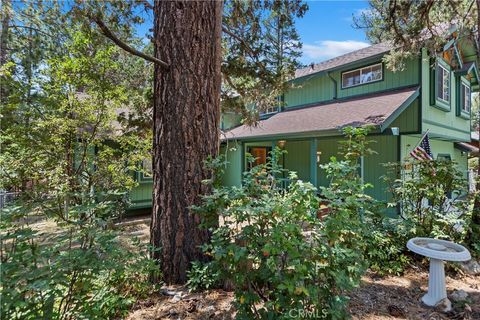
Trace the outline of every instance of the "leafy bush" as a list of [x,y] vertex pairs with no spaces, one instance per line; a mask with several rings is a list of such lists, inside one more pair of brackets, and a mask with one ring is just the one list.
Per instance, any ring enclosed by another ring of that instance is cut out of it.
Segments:
[[188,279],[186,284],[190,291],[194,291],[207,290],[215,287],[219,285],[220,276],[218,270],[216,270],[213,264],[209,262],[205,263],[196,261],[192,263],[191,269],[187,273]]
[[[198,210],[213,233],[211,242],[204,246],[205,252],[212,257],[211,266],[220,273],[221,280],[232,282],[239,319],[265,318],[276,319],[297,317],[302,312],[337,319],[345,318],[346,292],[357,285],[367,265],[363,256],[365,245],[363,238],[364,225],[362,215],[368,214],[372,199],[363,193],[364,187],[358,174],[359,157],[367,151],[365,138],[367,129],[345,129],[347,139],[344,149],[345,159],[340,161],[334,159],[325,167],[332,181],[331,186],[322,190],[323,201],[322,208],[330,211],[329,215],[320,220],[317,216],[320,206],[316,187],[297,179],[295,173],[287,172],[278,165],[278,160],[282,153],[278,148],[273,151],[267,164],[255,166],[243,175],[242,187],[216,187],[211,195],[205,196],[203,205]],[[275,178],[283,173],[289,177],[290,183],[286,190],[282,189]],[[220,227],[215,226],[216,215],[220,216]]]
[[10,207],[3,210],[0,228],[2,235],[0,258],[2,263],[1,274],[2,284],[1,291],[1,319],[109,319],[124,315],[136,298],[149,292],[148,274],[154,267],[145,250],[129,251],[119,243],[118,235],[111,230],[105,229],[106,221],[101,219],[79,221],[75,224],[65,224],[57,229],[48,237],[24,223],[32,218],[25,215],[22,207]]
[[408,240],[414,236],[412,224],[408,221],[383,216],[378,219],[372,219],[368,222],[369,230],[366,236],[367,247],[366,254],[369,264],[370,269],[380,275],[393,274],[399,275],[404,272],[405,268],[412,263],[410,252],[406,251],[406,244]]
[[436,161],[421,161],[405,162],[400,169],[397,164],[393,164],[393,169],[400,173],[399,179],[391,180],[387,179],[390,183],[390,190],[393,196],[391,206],[399,205],[401,218],[409,223],[413,228],[412,232],[416,236],[420,236],[438,238],[461,242],[463,241],[470,217],[470,201],[467,196],[467,181],[454,162],[438,160]]
[[369,224],[371,228],[367,237],[369,245],[367,252],[371,269],[381,274],[400,274],[412,261],[413,254],[405,248],[407,241],[414,237],[429,237],[449,240],[466,244],[464,240],[470,221],[470,200],[466,195],[466,180],[453,161],[407,161],[401,164],[395,163],[386,164],[390,172],[385,178],[389,185],[392,198],[388,206],[400,208],[400,215],[397,219],[386,216],[372,216]]

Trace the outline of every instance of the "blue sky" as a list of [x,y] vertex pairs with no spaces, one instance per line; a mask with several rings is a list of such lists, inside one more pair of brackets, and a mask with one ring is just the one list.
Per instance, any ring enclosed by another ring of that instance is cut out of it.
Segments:
[[309,9],[304,17],[298,20],[296,24],[299,33],[303,44],[303,55],[301,59],[302,63],[308,64],[312,62],[319,62],[349,52],[362,48],[369,45],[363,30],[359,30],[352,27],[352,15],[356,15],[363,10],[368,9],[368,1],[308,1]]
[[[300,61],[305,64],[309,64],[313,62],[320,62],[342,54],[356,50],[365,47],[369,45],[363,30],[359,30],[352,27],[352,16],[368,8],[368,2],[363,0],[344,1],[340,0],[319,0],[315,1],[307,1],[309,9],[303,18],[297,20],[296,25],[303,44],[303,55]],[[143,16],[147,19],[144,24],[137,29],[138,34],[143,36],[153,24],[153,19],[151,13]]]

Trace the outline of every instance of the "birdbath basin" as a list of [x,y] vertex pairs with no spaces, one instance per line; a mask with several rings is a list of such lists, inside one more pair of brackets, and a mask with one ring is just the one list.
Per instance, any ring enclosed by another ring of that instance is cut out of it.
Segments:
[[430,258],[428,292],[422,297],[422,301],[429,306],[434,306],[443,299],[447,298],[445,282],[444,261],[467,261],[471,259],[470,252],[464,247],[458,244],[449,241],[429,238],[424,238],[419,237],[410,239],[407,243],[407,248],[416,253]]

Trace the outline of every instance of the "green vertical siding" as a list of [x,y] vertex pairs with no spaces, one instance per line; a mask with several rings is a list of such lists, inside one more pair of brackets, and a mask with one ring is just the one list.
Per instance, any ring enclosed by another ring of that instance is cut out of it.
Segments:
[[401,134],[408,133],[419,132],[421,124],[419,120],[420,114],[420,103],[419,99],[416,99],[398,118],[393,121],[390,127],[398,127]]
[[240,143],[232,142],[228,142],[227,144],[223,145],[220,151],[225,157],[227,164],[224,173],[222,177],[222,184],[226,186],[237,186],[241,185],[242,158],[241,145]]
[[[337,92],[337,98],[346,98],[352,96],[373,93],[381,91],[413,85],[420,83],[420,67],[419,58],[414,58],[407,61],[404,71],[392,72],[383,66],[384,73],[383,80],[369,84],[366,84],[344,89],[341,88],[341,72],[381,62],[381,58],[367,62],[363,62],[359,64],[351,66],[342,70],[338,70],[331,72],[332,78],[336,80]],[[286,108],[298,106],[307,104],[332,100],[334,97],[334,83],[326,73],[319,73],[314,75],[299,79],[292,82],[293,86],[285,95]]]
[[284,157],[285,163],[284,167],[292,171],[295,171],[300,179],[306,181],[310,181],[310,163],[309,154],[310,146],[309,141],[287,141],[284,149],[288,152]]
[[[319,166],[329,163],[331,157],[338,157],[339,145],[338,140],[341,138],[330,138],[326,139],[318,139],[317,151],[321,152]],[[325,170],[321,168],[317,172],[317,176],[318,186],[322,186],[325,187],[329,185],[330,181],[328,178]]]
[[294,106],[302,105],[322,101],[327,101],[333,99],[333,83],[325,73],[321,75],[314,75],[310,77],[305,78],[299,81],[294,81],[293,86],[285,95],[285,100],[286,108]]
[[372,137],[375,142],[369,147],[377,153],[371,155],[365,156],[364,163],[364,182],[373,184],[373,188],[367,189],[367,193],[378,200],[384,201],[388,201],[391,197],[387,189],[387,185],[384,181],[384,177],[389,173],[384,164],[392,162],[397,162],[399,159],[399,136],[376,136]]
[[131,204],[130,209],[134,209],[150,207],[152,206],[152,198],[153,182],[140,182],[138,186],[132,189],[130,193],[130,198]]

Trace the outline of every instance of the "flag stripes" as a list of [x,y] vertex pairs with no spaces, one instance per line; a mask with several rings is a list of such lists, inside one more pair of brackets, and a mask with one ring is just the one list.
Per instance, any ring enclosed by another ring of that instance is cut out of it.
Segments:
[[413,149],[410,153],[411,156],[417,160],[422,161],[424,161],[433,160],[433,156],[431,152],[429,139],[428,136],[428,131],[424,136],[423,138],[416,148]]

